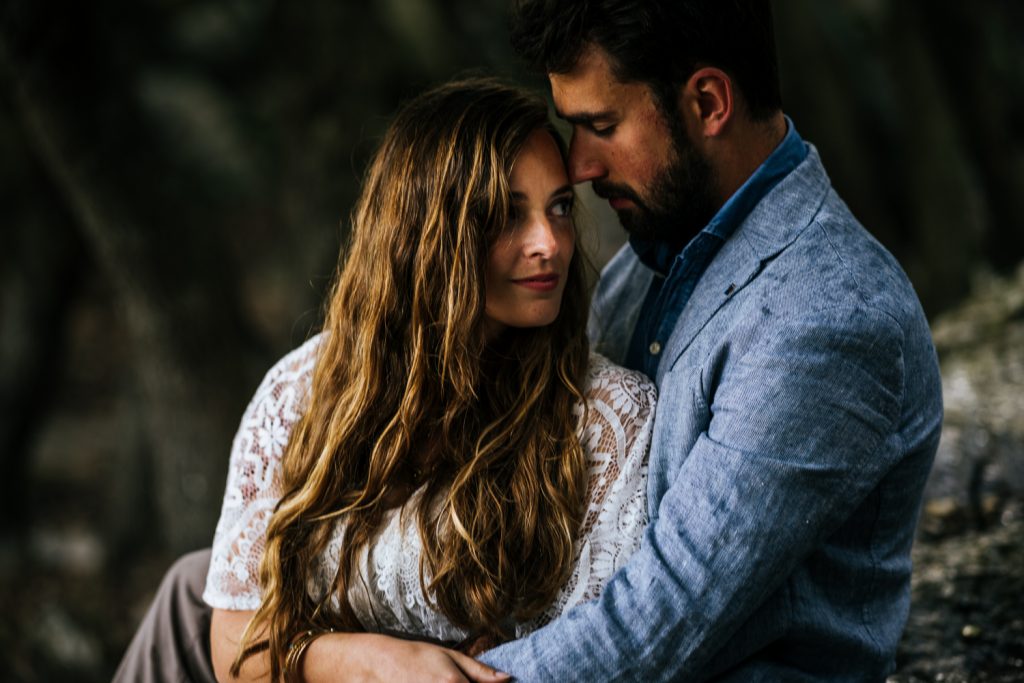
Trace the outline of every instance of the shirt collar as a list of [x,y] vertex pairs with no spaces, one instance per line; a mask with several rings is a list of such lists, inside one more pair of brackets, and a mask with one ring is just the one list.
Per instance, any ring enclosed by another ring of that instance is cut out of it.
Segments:
[[[808,148],[796,130],[792,120],[786,115],[787,132],[784,138],[767,158],[726,202],[701,232],[715,237],[724,242],[746,218],[754,208],[780,181],[797,167],[808,156]],[[630,236],[629,242],[640,261],[662,275],[667,275],[675,258],[686,250],[677,251],[664,241],[646,240]]]

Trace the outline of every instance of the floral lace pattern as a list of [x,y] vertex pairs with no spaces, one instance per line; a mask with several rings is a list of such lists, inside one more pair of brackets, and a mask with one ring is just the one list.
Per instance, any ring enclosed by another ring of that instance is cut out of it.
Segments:
[[266,529],[274,508],[282,494],[280,477],[282,458],[292,429],[304,412],[310,390],[312,374],[320,339],[319,334],[282,358],[265,376],[244,413],[232,445],[227,482],[221,514],[215,532],[204,600],[213,607],[234,610],[256,610],[259,606],[258,570],[265,544]]
[[[610,577],[638,547],[648,519],[646,502],[647,456],[654,414],[655,389],[643,375],[619,367],[592,353],[586,386],[587,410],[578,432],[589,462],[588,504],[577,546],[572,574],[549,608],[539,616],[515,627],[519,637],[549,622],[577,604],[597,597]],[[213,607],[232,610],[255,610],[260,604],[258,572],[268,520],[281,494],[280,483],[281,461],[290,432],[305,408],[320,336],[290,353],[270,370],[245,412],[232,448],[229,474],[221,517],[217,526],[204,600]],[[391,510],[378,537],[359,557],[359,580],[349,587],[349,601],[366,630],[408,632],[443,640],[460,640],[466,635],[437,611],[421,589],[419,567],[421,543],[413,513],[418,492],[402,507]],[[336,574],[345,527],[339,522],[317,566],[310,592],[323,595]],[[578,405],[577,415],[583,417],[583,405]]]

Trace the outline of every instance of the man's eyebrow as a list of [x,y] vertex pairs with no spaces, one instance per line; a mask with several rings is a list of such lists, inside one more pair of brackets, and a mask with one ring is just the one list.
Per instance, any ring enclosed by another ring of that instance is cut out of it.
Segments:
[[565,121],[575,125],[588,125],[600,121],[608,120],[614,118],[613,112],[609,110],[589,112],[589,111],[570,113],[572,114],[565,114],[556,110],[556,114]]

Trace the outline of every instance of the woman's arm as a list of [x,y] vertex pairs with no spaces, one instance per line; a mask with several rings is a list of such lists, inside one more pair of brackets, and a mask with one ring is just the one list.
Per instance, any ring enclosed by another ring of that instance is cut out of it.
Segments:
[[214,608],[212,613],[211,628],[211,660],[215,676],[220,683],[233,680],[242,681],[269,681],[269,663],[266,656],[255,655],[246,660],[237,679],[233,679],[230,674],[230,669],[237,653],[242,633],[255,611],[234,611]]
[[[509,676],[456,651],[428,643],[369,633],[328,633],[314,640],[302,658],[302,678],[308,683],[343,683],[348,681],[371,682],[429,681],[469,683],[503,683]],[[216,678],[221,683],[269,683],[270,664],[266,651],[253,655],[244,661],[238,679],[229,674],[242,634],[254,612],[214,609],[211,626],[211,657]]]

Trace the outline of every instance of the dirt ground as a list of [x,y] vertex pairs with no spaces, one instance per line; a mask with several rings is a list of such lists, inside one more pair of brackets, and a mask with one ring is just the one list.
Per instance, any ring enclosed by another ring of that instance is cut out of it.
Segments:
[[889,678],[889,683],[910,683],[918,681],[942,681],[947,683],[1024,681],[1024,516],[1020,502],[1006,505],[997,521],[983,531],[969,531],[934,540],[920,539],[915,547],[911,613],[897,659],[898,672]]

